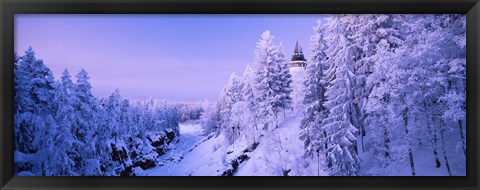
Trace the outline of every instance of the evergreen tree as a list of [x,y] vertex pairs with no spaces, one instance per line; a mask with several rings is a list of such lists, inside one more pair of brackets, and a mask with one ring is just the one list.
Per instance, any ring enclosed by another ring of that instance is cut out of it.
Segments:
[[253,71],[249,64],[247,65],[244,72],[242,79],[243,83],[242,96],[242,101],[246,103],[244,112],[249,116],[250,127],[247,129],[250,132],[254,142],[255,144],[258,133],[258,123],[260,119],[258,115],[255,113],[257,113],[253,91],[253,83],[252,79],[253,75]]
[[79,153],[72,150],[74,150],[73,146],[74,142],[73,134],[71,128],[74,124],[75,118],[74,120],[75,113],[73,106],[74,101],[73,90],[74,85],[71,79],[71,76],[66,68],[62,74],[61,80],[58,84],[53,101],[55,104],[55,108],[56,112],[55,117],[56,124],[55,135],[53,136],[54,150],[48,153],[53,154],[52,165],[52,176],[78,176],[79,174],[74,171],[75,163],[75,158],[79,157]]
[[273,37],[268,30],[262,34],[255,51],[255,61],[252,67],[253,73],[252,79],[253,87],[253,92],[257,113],[256,113],[262,120],[258,123],[264,130],[278,126],[278,112],[289,107],[291,103],[291,98],[289,98],[291,90],[288,86],[291,84],[291,76],[285,72],[286,59],[280,47],[273,44]]
[[215,102],[211,102],[205,101],[203,104],[203,111],[201,117],[200,115],[200,120],[202,124],[204,130],[203,130],[205,135],[208,134],[214,133],[218,128],[220,118],[219,113],[217,109],[217,103]]
[[[327,165],[330,169],[330,173],[335,176],[342,175],[350,176],[357,175],[360,167],[360,161],[356,147],[356,135],[358,130],[354,125],[357,114],[353,102],[353,98],[354,86],[353,81],[355,76],[353,72],[353,60],[355,49],[349,43],[342,33],[336,33],[334,26],[331,36],[335,39],[334,35],[339,35],[337,45],[330,46],[328,52],[332,52],[329,62],[330,67],[326,74],[329,76],[330,84],[326,90],[326,99],[325,106],[330,112],[328,116],[324,121],[323,129],[327,134],[328,142],[330,145],[327,150]],[[330,22],[339,22],[335,19]]]
[[103,107],[105,111],[108,115],[106,118],[107,128],[102,135],[106,135],[106,146],[108,149],[108,155],[107,160],[105,160],[106,171],[114,175],[118,175],[128,167],[131,166],[130,158],[128,157],[126,143],[125,144],[126,121],[125,114],[128,114],[127,106],[122,109],[122,100],[118,88],[107,98]]
[[[50,137],[54,131],[53,130],[55,124],[52,115],[53,108],[52,101],[55,84],[51,71],[44,65],[43,61],[35,58],[35,54],[31,46],[21,58],[16,57],[14,85],[14,89],[16,90],[14,99],[15,101],[14,110],[16,114],[14,119],[15,129],[15,149],[22,153],[29,154],[35,153],[35,161],[31,160],[27,165],[33,166],[32,172],[46,175],[46,170],[50,167],[48,164],[51,158],[46,153],[51,149],[52,143],[50,138],[42,138],[45,137]],[[15,165],[19,166],[20,162]]]
[[231,118],[236,117],[232,113],[232,109],[235,103],[241,101],[242,89],[241,82],[241,78],[234,73],[233,73],[230,78],[224,90],[223,105],[222,109],[220,111],[220,123],[221,129],[224,135],[229,139],[229,143],[233,143],[237,139],[239,135],[240,127],[239,123],[233,122]]
[[[97,131],[98,124],[102,123],[101,117],[105,115],[99,116],[97,113],[99,105],[96,98],[92,95],[91,90],[88,73],[82,68],[76,76],[77,79],[74,91],[76,101],[73,105],[75,112],[75,125],[72,126],[72,132],[75,140],[73,145],[74,151],[78,153],[77,157],[75,159],[75,172],[82,176],[89,174],[90,171],[96,171],[94,164],[96,155],[106,155],[94,152],[104,150],[104,147],[98,147],[99,144],[96,144],[99,139],[98,137],[102,134],[98,129]],[[88,170],[88,174],[86,168],[93,168]]]
[[277,66],[278,68],[278,80],[273,80],[277,83],[278,89],[277,94],[279,103],[277,107],[277,113],[283,110],[284,112],[284,118],[285,116],[285,110],[287,109],[291,109],[292,107],[292,99],[291,95],[293,91],[292,86],[292,75],[291,75],[289,70],[289,66],[287,62],[281,45],[279,47],[279,58],[280,58]]
[[326,140],[326,132],[321,128],[323,119],[328,115],[328,110],[324,107],[325,99],[325,88],[327,85],[325,78],[325,72],[327,68],[326,61],[326,42],[323,37],[324,34],[322,25],[320,21],[318,21],[317,25],[314,29],[314,33],[310,40],[312,53],[309,63],[306,68],[305,82],[303,83],[305,92],[304,93],[303,103],[306,107],[303,118],[300,124],[301,131],[300,134],[300,139],[304,141],[306,151],[304,152],[308,155],[310,155],[316,151],[317,153],[321,150],[325,151],[328,147]]
[[148,139],[149,125],[148,120],[150,111],[148,105],[144,102],[138,103],[132,106],[132,120],[135,124],[135,128],[132,132],[132,136],[129,140],[129,147],[130,157],[133,165],[139,165],[149,160],[153,160],[159,155],[155,151]]

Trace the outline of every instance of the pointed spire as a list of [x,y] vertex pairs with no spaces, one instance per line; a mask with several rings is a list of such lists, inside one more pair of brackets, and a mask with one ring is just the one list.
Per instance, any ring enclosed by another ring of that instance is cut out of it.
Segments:
[[307,63],[302,51],[302,48],[299,42],[298,37],[297,39],[293,55],[291,60],[290,67],[305,67]]
[[294,53],[301,53],[302,51],[302,49],[299,43],[298,39],[297,39],[294,51]]
[[294,53],[297,53],[298,51],[298,39],[297,39],[294,51]]

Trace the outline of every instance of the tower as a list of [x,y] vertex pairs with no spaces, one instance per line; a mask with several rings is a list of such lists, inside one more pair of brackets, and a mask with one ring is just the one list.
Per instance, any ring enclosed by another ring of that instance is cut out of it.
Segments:
[[290,67],[306,67],[307,62],[303,54],[302,49],[298,41],[299,40],[297,40],[294,51],[290,64]]
[[290,63],[290,67],[289,71],[291,75],[292,79],[292,83],[291,84],[293,89],[292,94],[292,98],[293,102],[294,112],[299,113],[303,113],[303,112],[305,108],[303,102],[304,93],[303,86],[304,78],[306,71],[305,67],[306,69],[307,62],[302,51],[302,49],[298,41],[299,40],[297,40],[292,58]]

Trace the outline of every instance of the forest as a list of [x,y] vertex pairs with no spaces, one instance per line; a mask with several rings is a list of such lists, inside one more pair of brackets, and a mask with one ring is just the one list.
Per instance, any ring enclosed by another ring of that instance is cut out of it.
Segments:
[[329,175],[333,176],[434,175],[465,176],[466,170],[466,15],[421,15],[347,14],[343,15],[330,15],[313,26],[309,47],[310,55],[306,68],[299,71],[293,71],[281,44],[276,44],[270,30],[262,33],[256,45],[253,63],[246,64],[244,74],[233,73],[215,102],[185,103],[154,99],[140,100],[123,98],[118,88],[108,97],[101,98],[92,94],[88,73],[82,69],[73,79],[66,68],[60,79],[55,79],[50,69],[35,54],[31,47],[21,57],[15,54],[14,73],[14,99],[15,175],[28,176],[123,176],[166,175],[272,175],[295,176]]

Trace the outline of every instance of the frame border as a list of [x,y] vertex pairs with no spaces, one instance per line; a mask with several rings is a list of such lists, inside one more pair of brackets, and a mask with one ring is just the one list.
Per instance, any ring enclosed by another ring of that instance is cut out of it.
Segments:
[[[0,189],[153,189],[243,189],[247,188],[256,189],[404,189],[420,188],[425,189],[454,189],[471,190],[479,188],[479,171],[478,164],[480,151],[479,140],[480,135],[478,118],[480,111],[480,105],[478,101],[480,90],[478,84],[480,72],[479,68],[480,34],[480,5],[479,0],[338,0],[264,0],[260,1],[248,0],[244,1],[236,0],[208,0],[201,2],[193,0],[116,0],[85,1],[77,0],[0,0],[0,37],[0,73],[1,77],[0,86],[0,169]],[[126,14],[274,14],[287,14],[376,13],[406,13],[410,14],[433,13],[449,13],[466,14],[467,18],[467,130],[467,164],[466,177],[369,177],[365,176],[351,177],[268,177],[117,177],[13,177],[13,74],[14,14]]]

